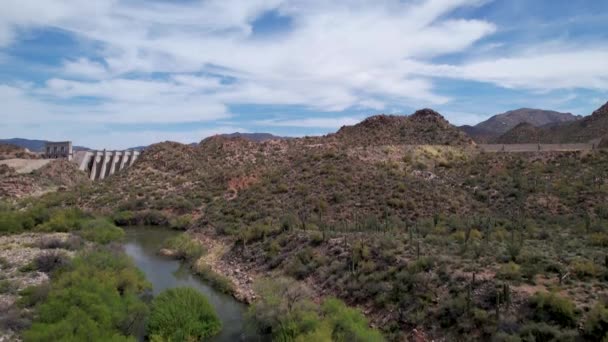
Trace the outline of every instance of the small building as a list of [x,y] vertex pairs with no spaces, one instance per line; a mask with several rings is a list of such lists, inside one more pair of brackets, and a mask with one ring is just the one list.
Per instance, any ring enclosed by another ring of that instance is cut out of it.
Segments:
[[65,141],[63,142],[49,142],[45,143],[45,148],[44,157],[48,159],[63,159],[72,160],[73,156],[73,149],[71,141]]

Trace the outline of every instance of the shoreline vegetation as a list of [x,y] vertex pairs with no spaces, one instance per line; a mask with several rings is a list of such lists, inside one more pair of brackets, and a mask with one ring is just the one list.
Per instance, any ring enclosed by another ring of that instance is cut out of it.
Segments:
[[[5,242],[15,249],[34,247],[41,249],[27,261],[19,260],[21,264],[15,272],[43,274],[42,279],[20,288],[14,286],[11,279],[2,279],[0,290],[13,296],[12,302],[5,304],[8,312],[0,317],[3,337],[19,337],[26,341],[71,340],[110,341],[128,340],[144,334],[154,341],[183,340],[204,340],[218,333],[222,329],[217,316],[202,294],[190,288],[176,288],[167,290],[152,299],[150,293],[151,288],[144,275],[120,249],[124,231],[106,218],[71,209],[44,209],[40,207],[18,210],[4,206],[0,216],[2,231],[0,242]],[[252,303],[247,317],[248,323],[258,333],[282,340],[293,341],[340,336],[339,341],[354,337],[363,340],[383,341],[382,335],[371,328],[362,314],[336,299],[327,299],[321,307],[313,303],[307,290],[294,280],[282,278],[274,286],[275,280],[263,279],[258,283],[262,297]],[[220,292],[232,295],[238,299],[234,285],[228,278],[214,271],[203,259],[207,252],[195,238],[187,233],[181,233],[166,241],[162,250],[167,256],[179,259],[189,264],[192,272]],[[0,259],[3,269],[11,267],[17,260]],[[277,291],[284,291],[289,304],[275,296]],[[285,310],[286,304],[289,309],[272,318],[267,315]],[[299,292],[292,299],[289,294],[294,288]]]

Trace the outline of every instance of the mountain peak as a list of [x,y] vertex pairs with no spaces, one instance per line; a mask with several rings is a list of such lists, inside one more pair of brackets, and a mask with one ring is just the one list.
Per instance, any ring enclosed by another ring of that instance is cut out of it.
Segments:
[[436,120],[444,120],[445,122],[445,118],[440,114],[434,110],[429,108],[426,108],[418,110],[410,116],[411,118],[416,119],[420,119],[427,120],[431,119]]
[[592,113],[592,117],[595,116],[601,116],[608,115],[608,102],[605,103],[605,104],[596,110]]
[[360,146],[399,145],[419,145],[423,144],[434,145],[467,145],[471,144],[471,140],[463,133],[450,124],[441,114],[431,109],[421,109],[408,116],[398,115],[390,115],[382,114],[372,116],[353,126],[344,126],[334,135],[339,139],[348,144]]

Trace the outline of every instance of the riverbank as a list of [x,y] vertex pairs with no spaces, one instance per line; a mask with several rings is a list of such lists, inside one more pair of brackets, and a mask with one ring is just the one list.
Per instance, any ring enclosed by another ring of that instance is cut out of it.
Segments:
[[165,241],[183,233],[164,227],[133,227],[124,229],[126,233],[124,245],[125,253],[132,258],[136,266],[141,270],[152,285],[152,291],[155,296],[167,289],[179,287],[191,287],[203,294],[214,308],[222,323],[222,331],[211,340],[215,342],[240,341],[258,341],[257,336],[252,336],[245,328],[245,316],[247,309],[243,299],[223,293],[221,290],[217,290],[207,281],[198,276],[195,271],[186,265],[182,260],[162,255],[159,252]]
[[230,252],[232,241],[225,237],[220,237],[210,234],[206,231],[195,231],[192,236],[207,250],[207,253],[198,259],[195,264],[195,268],[199,269],[205,266],[209,267],[212,271],[226,278],[233,284],[234,288],[233,296],[238,300],[246,304],[251,304],[257,297],[254,290],[253,285],[255,281],[260,275],[254,268],[244,263],[238,258],[234,257]]

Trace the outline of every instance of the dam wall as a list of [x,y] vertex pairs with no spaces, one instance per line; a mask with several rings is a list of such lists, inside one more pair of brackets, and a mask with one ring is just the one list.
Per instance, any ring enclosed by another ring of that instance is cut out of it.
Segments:
[[102,180],[132,165],[136,161],[141,152],[132,150],[118,151],[104,151],[78,151],[76,152],[73,160],[78,166],[80,170],[87,172],[91,180]]

